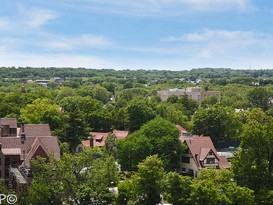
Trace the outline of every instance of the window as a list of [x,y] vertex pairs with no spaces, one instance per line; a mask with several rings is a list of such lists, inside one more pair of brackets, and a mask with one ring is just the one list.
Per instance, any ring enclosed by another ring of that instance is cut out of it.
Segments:
[[10,165],[10,159],[11,158],[7,157],[5,159],[5,164],[6,166]]
[[12,158],[12,163],[10,164],[14,165],[17,165],[17,158],[15,157]]
[[10,134],[16,134],[16,128],[10,128]]
[[194,177],[194,170],[190,169],[189,170],[188,175],[192,177]]
[[185,163],[190,163],[190,158],[188,157],[182,156],[181,159],[182,162]]
[[207,158],[207,160],[206,158],[207,164],[215,164],[215,158]]

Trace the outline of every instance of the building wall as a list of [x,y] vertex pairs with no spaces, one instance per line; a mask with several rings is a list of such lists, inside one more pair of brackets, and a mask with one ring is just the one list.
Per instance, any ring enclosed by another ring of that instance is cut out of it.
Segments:
[[7,181],[9,177],[9,167],[12,166],[20,166],[22,162],[20,159],[20,155],[5,155],[4,160],[4,175],[2,175],[2,178],[5,178]]
[[5,174],[5,158],[3,153],[1,151],[0,154],[0,173],[1,171],[0,176],[1,179],[4,178]]
[[181,97],[186,94],[191,99],[196,101],[200,103],[204,100],[203,99],[209,96],[215,96],[220,100],[221,95],[219,91],[206,91],[202,88],[196,87],[192,88],[182,89],[172,89],[159,91],[157,92],[160,97],[162,101],[167,101],[168,97],[172,95],[177,95],[175,96]]
[[[188,175],[191,171],[192,170],[194,178],[195,177],[198,175],[199,171],[199,170],[192,155],[189,153],[183,153],[180,158],[180,162],[179,166],[180,168],[179,172],[184,175]],[[189,158],[189,163],[183,162],[182,163],[183,157],[185,157]]]

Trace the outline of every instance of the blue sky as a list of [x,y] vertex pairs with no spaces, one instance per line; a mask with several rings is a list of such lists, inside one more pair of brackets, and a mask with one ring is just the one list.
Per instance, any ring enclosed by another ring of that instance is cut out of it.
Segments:
[[268,69],[273,68],[273,1],[265,0],[130,0],[18,0],[1,0],[0,13],[0,66],[76,67],[126,69],[158,69],[181,70],[208,67],[226,67],[236,69]]

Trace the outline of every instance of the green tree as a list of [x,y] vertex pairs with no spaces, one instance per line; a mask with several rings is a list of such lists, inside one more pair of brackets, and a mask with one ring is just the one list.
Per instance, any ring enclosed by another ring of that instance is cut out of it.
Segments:
[[236,179],[241,183],[255,190],[268,189],[272,189],[273,179],[273,133],[272,129],[273,123],[273,118],[265,115],[264,113],[263,117],[256,117],[255,114],[257,110],[256,108],[252,113],[254,117],[249,117],[246,124],[244,126],[244,130],[241,136],[241,145],[240,143],[241,150],[237,152],[233,161],[232,168],[236,176]]
[[167,100],[168,103],[177,103],[179,99],[177,95],[170,95]]
[[[139,205],[154,205],[158,204],[161,200],[160,195],[162,191],[162,181],[164,174],[163,164],[161,160],[156,156],[158,155],[155,155],[148,157],[142,162],[138,165],[138,170],[132,179],[132,183],[130,187],[134,188],[133,189],[133,192],[128,194],[128,190],[125,196],[128,197],[132,197],[129,200],[134,202],[134,204]],[[127,185],[129,185],[129,182],[126,182]]]
[[189,200],[191,191],[191,185],[192,181],[190,177],[184,176],[179,175],[177,172],[169,172],[169,173],[165,175],[163,184],[164,186],[164,190],[165,196],[168,201],[174,205],[185,205],[189,204]]
[[211,106],[207,108],[204,108],[200,107],[198,111],[194,114],[193,119],[193,125],[192,132],[195,134],[210,136],[213,142],[217,142],[223,140],[237,139],[241,132],[241,126],[242,126],[238,118],[235,114],[234,110],[228,107],[224,107],[217,104],[218,105]]
[[260,87],[252,89],[248,93],[248,98],[252,107],[262,108],[264,112],[269,106],[269,101],[270,93],[264,88]]
[[23,119],[26,123],[33,124],[49,124],[50,128],[54,131],[54,130],[62,127],[63,125],[63,121],[64,119],[62,111],[61,111],[59,106],[52,101],[52,100],[45,98],[43,99],[39,98],[35,100],[30,104],[28,104],[25,108],[21,109],[21,115]]
[[105,147],[107,151],[107,153],[115,157],[116,155],[116,141],[117,139],[115,135],[111,133],[108,133],[105,143]]
[[73,155],[65,153],[61,160],[55,160],[51,158],[48,162],[42,158],[38,158],[31,163],[33,174],[33,179],[29,191],[29,201],[33,204],[66,204],[108,204],[113,202],[113,195],[109,192],[108,187],[113,184],[117,184],[117,175],[115,167],[115,162],[113,158],[107,154],[95,149],[86,149],[77,155]]
[[99,85],[95,85],[95,86],[92,91],[93,97],[98,100],[104,103],[104,104],[108,102],[110,99],[111,94],[108,90],[107,92],[107,89]]
[[196,101],[189,98],[188,99],[188,95],[184,94],[186,95],[184,95],[179,99],[179,103],[181,103],[181,105],[186,109],[184,110],[186,115],[189,117],[194,114],[197,110],[199,106],[199,103]]
[[219,101],[217,97],[215,96],[209,96],[203,99],[201,104],[202,104],[203,107],[207,107],[208,106],[217,104]]
[[130,102],[127,109],[128,109],[129,121],[129,128],[130,132],[136,131],[137,130],[145,123],[149,121],[155,117],[155,113],[154,111],[149,104],[148,100],[137,98],[136,98]]
[[200,174],[200,177],[194,180],[191,186],[190,204],[194,204],[199,205],[206,204],[225,205],[229,204],[246,205],[244,204],[250,205],[254,205],[254,191],[249,189],[245,187],[241,187],[234,182],[233,177],[233,173],[228,170],[224,169],[203,169]]
[[177,128],[169,122],[161,118],[157,117],[149,122],[142,126],[140,130],[130,135],[123,140],[118,142],[118,158],[121,165],[122,169],[129,170],[135,170],[138,163],[145,158],[150,155],[157,154],[162,159],[165,169],[169,171],[178,168],[179,159],[182,151],[182,147],[181,143],[179,139],[179,132]]

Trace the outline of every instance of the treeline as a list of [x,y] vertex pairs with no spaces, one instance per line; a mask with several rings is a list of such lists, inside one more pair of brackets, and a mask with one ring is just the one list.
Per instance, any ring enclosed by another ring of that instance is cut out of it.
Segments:
[[15,78],[38,79],[42,79],[40,78],[49,79],[55,77],[65,78],[86,77],[88,78],[97,76],[123,78],[140,79],[144,81],[160,80],[165,79],[165,80],[172,79],[184,79],[194,81],[197,79],[201,79],[206,80],[210,79],[223,80],[233,80],[238,82],[241,78],[251,79],[255,79],[259,78],[264,79],[269,79],[273,77],[273,70],[266,69],[254,70],[247,69],[245,70],[235,70],[228,68],[202,68],[187,70],[178,71],[160,70],[123,70],[105,69],[67,68],[56,68],[52,67],[48,68],[17,67],[19,68],[11,67],[0,67],[0,78]]

